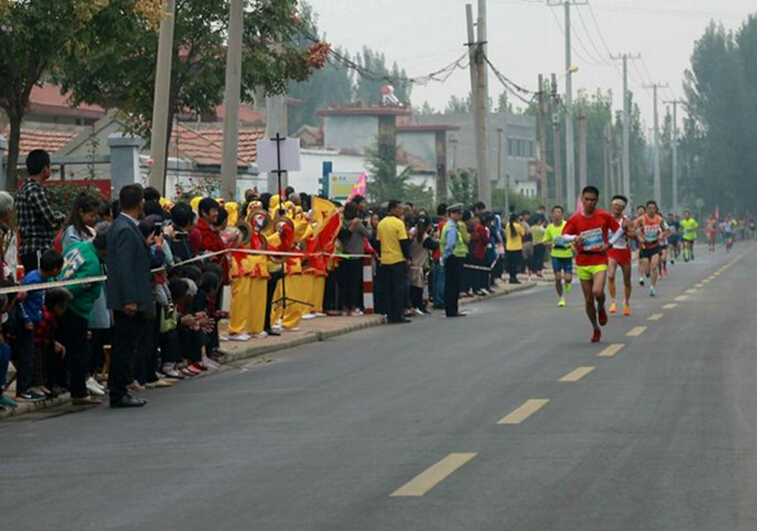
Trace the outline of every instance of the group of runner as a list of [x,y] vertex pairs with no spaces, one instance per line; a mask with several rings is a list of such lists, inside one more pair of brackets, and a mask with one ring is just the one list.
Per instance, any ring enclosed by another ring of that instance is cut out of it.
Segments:
[[552,212],[552,222],[546,229],[544,244],[550,246],[555,279],[555,286],[559,299],[558,306],[566,306],[565,294],[571,292],[573,272],[573,259],[575,254],[576,271],[584,296],[586,312],[593,328],[592,342],[601,341],[601,329],[608,321],[606,305],[605,284],[609,283],[610,304],[609,313],[618,313],[616,278],[621,271],[624,287],[622,310],[623,315],[631,315],[632,273],[632,260],[635,252],[638,262],[639,282],[642,287],[649,281],[649,296],[655,297],[658,279],[668,275],[668,259],[672,264],[682,253],[685,263],[694,259],[694,247],[699,226],[689,211],[685,211],[682,219],[670,214],[667,219],[660,215],[657,203],[651,199],[645,206],[637,206],[635,218],[631,218],[625,212],[629,202],[625,196],[617,195],[612,198],[610,212],[598,209],[599,191],[595,186],[587,186],[581,193],[582,211],[565,220],[563,207],[555,206]]

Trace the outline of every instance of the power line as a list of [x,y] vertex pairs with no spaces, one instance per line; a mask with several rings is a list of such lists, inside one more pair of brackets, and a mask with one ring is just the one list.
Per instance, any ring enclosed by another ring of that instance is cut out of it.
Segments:
[[[562,26],[559,20],[555,14],[553,9],[550,9],[550,12],[562,35],[565,36],[565,31]],[[581,54],[577,50],[573,50],[573,53],[582,61],[587,64],[596,64],[595,62],[587,59]]]
[[[484,60],[491,69],[495,76],[506,89],[526,105],[531,105],[535,96],[543,92],[532,91],[523,87],[512,81],[503,74],[494,66],[486,55],[484,55]],[[521,94],[531,94],[532,98],[530,100],[522,96]]]
[[610,63],[608,59],[599,49],[591,35],[580,9],[577,9],[576,11],[582,26],[588,38],[590,43],[598,56],[602,62],[609,65],[610,64],[615,67],[614,63]]

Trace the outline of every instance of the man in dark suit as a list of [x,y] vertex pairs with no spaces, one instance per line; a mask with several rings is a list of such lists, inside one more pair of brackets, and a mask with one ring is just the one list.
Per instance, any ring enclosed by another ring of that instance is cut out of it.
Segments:
[[121,212],[111,225],[107,237],[107,303],[114,315],[114,331],[112,341],[111,363],[109,376],[110,406],[115,408],[138,407],[145,405],[146,401],[134,397],[128,394],[127,387],[134,379],[134,366],[136,354],[143,347],[145,334],[149,332],[145,318],[145,312],[151,304],[150,266],[149,253],[144,236],[139,228],[139,218],[143,211],[143,190],[140,184],[133,184],[122,187],[119,196]]

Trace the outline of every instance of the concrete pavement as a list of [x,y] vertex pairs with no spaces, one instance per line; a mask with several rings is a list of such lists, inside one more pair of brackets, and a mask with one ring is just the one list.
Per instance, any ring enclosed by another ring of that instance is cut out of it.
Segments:
[[732,255],[699,253],[696,263],[674,266],[673,275],[661,282],[656,299],[637,289],[632,317],[612,317],[601,345],[588,344],[590,331],[576,290],[565,309],[559,309],[551,286],[470,306],[471,315],[463,319],[419,318],[409,325],[372,328],[267,356],[269,363],[238,362],[217,376],[167,390],[146,392],[150,404],[140,411],[113,411],[105,408],[33,422],[24,418],[0,424],[0,490],[16,494],[0,498],[0,510],[9,528],[99,530],[131,529],[380,530],[538,529],[625,530],[744,530],[757,528],[757,463],[755,331],[757,327],[757,251],[741,244]]

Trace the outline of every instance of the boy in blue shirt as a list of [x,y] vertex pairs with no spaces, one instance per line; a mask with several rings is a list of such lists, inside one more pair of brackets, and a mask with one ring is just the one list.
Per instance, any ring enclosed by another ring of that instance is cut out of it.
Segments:
[[[36,289],[32,291],[25,292],[18,298],[22,301],[18,308],[18,329],[16,333],[16,364],[17,371],[16,394],[16,401],[38,401],[44,399],[44,395],[39,394],[31,390],[35,341],[35,326],[42,320],[44,301],[44,289]],[[40,268],[30,272],[21,280],[20,285],[32,285],[43,284],[56,277],[60,274],[64,262],[62,254],[50,249],[43,253],[40,259]]]

